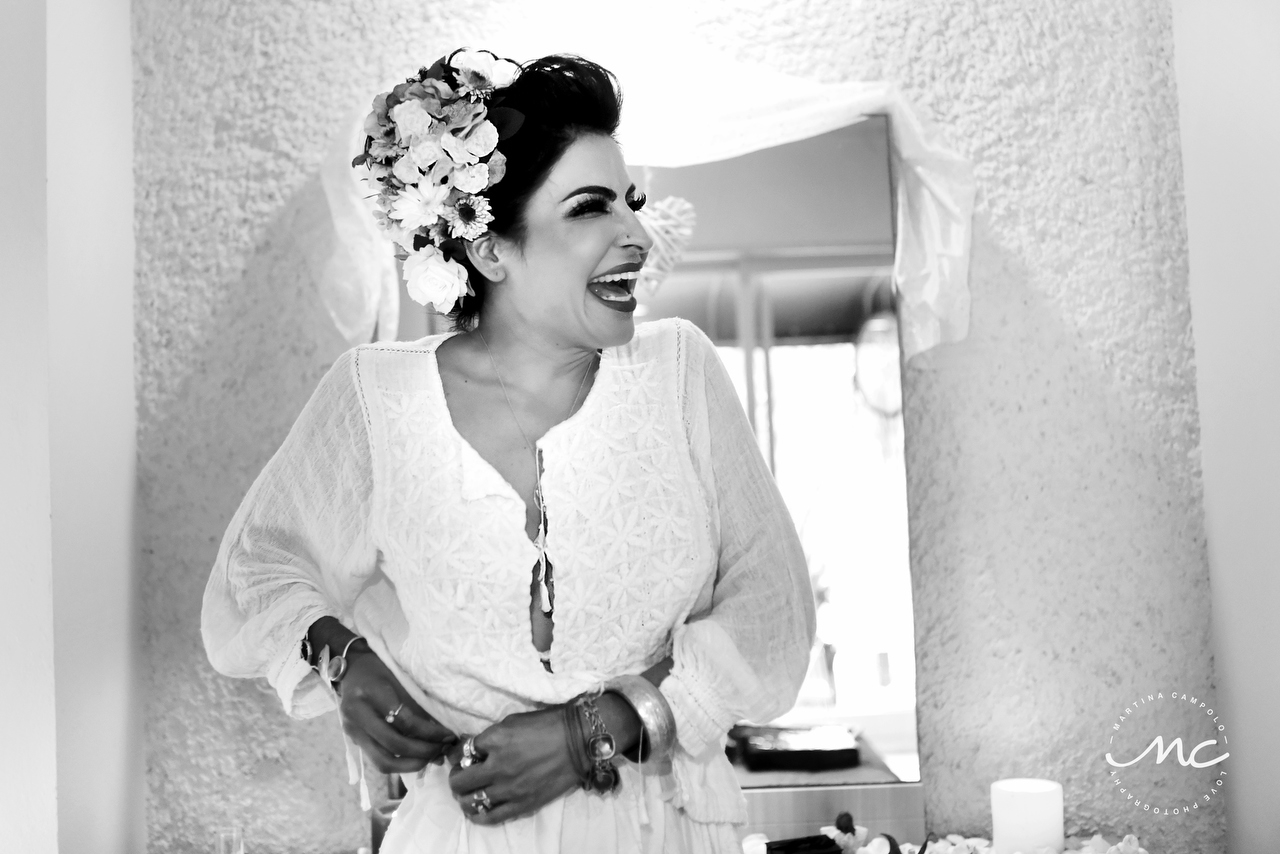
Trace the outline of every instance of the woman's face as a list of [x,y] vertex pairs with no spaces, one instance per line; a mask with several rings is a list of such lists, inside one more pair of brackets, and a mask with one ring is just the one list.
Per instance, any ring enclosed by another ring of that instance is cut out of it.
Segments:
[[[503,313],[514,312],[521,325],[530,325],[558,344],[594,349],[625,344],[633,338],[636,274],[653,245],[630,205],[636,194],[617,143],[607,135],[587,134],[572,143],[528,201],[525,213],[526,237],[522,250],[504,253],[505,279],[490,293],[490,300],[501,300]],[[611,282],[598,281],[604,274],[610,274]]]

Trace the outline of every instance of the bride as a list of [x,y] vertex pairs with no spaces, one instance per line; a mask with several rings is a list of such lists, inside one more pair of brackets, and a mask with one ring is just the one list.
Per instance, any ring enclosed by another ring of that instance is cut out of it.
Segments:
[[[631,183],[615,139],[622,98],[609,71],[576,56],[549,56],[520,66],[483,51],[458,50],[376,100],[356,167],[367,170],[380,224],[399,247],[411,296],[449,313],[454,331],[410,343],[362,345],[340,356],[231,520],[206,590],[201,625],[210,661],[224,675],[268,678],[294,718],[338,708],[349,743],[383,772],[402,774],[408,792],[383,842],[383,852],[736,851],[746,805],[723,750],[727,729],[739,719],[769,720],[791,707],[806,669],[814,631],[813,601],[799,540],[724,368],[707,336],[683,319],[634,324],[635,284],[652,245],[635,214],[646,201]],[[715,97],[693,89],[679,97]]]

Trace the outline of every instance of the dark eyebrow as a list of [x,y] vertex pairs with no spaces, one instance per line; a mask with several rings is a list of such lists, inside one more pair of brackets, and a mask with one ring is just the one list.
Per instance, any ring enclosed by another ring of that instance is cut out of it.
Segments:
[[[566,201],[575,196],[581,194],[592,193],[604,196],[611,202],[617,198],[616,193],[610,188],[598,185],[589,185],[574,190],[563,198],[562,202]],[[636,187],[633,183],[627,190],[627,195],[631,195],[635,191]]]

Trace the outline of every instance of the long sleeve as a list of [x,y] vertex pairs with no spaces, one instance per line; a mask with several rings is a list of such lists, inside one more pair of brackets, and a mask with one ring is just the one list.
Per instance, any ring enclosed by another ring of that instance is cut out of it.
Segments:
[[286,712],[295,717],[310,717],[332,708],[332,701],[317,675],[300,657],[300,643],[312,622],[325,615],[349,621],[356,594],[377,565],[377,552],[371,540],[369,521],[373,479],[366,416],[360,398],[357,375],[359,351],[353,349],[339,358],[317,387],[284,442],[254,482],[228,527],[207,585],[202,607],[202,635],[210,662],[220,673],[235,677],[266,677],[281,697]]
[[719,538],[718,568],[709,601],[701,601],[684,625],[676,628],[673,640],[674,667],[661,687],[675,714],[680,747],[695,757],[721,749],[723,736],[737,720],[768,721],[788,710],[796,698],[807,667],[815,630],[815,611],[807,567],[799,537],[781,495],[765,463],[731,381],[709,338],[691,323],[680,322],[680,347],[685,366],[685,425]]

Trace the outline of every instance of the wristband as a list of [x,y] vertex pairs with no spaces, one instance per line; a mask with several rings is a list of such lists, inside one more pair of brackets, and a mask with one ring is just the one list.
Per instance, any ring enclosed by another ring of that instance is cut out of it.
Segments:
[[581,717],[575,702],[571,701],[563,706],[565,721],[567,750],[571,764],[584,789],[589,788],[592,766],[585,749],[585,735],[582,729]]

